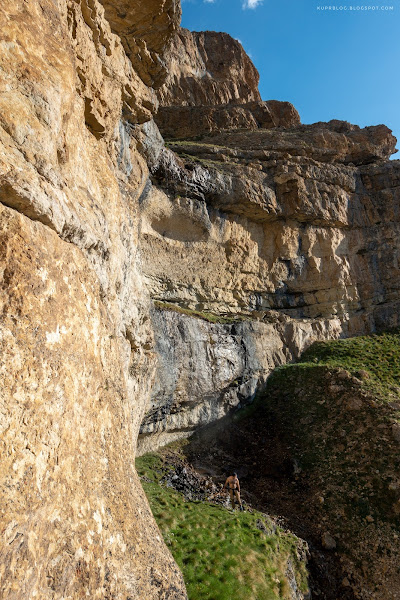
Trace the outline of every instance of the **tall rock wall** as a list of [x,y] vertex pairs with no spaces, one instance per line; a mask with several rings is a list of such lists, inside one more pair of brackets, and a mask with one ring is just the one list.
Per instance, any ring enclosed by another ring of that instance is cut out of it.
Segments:
[[[130,62],[113,22],[113,31],[98,1],[5,0],[0,7],[0,341],[1,345],[0,428],[1,461],[0,468],[0,597],[7,600],[100,598],[105,599],[185,599],[186,595],[182,578],[156,527],[134,469],[135,442],[154,374],[155,362],[147,299],[137,261],[138,229],[138,200],[148,177],[148,167],[130,136],[131,126],[149,120],[157,105],[156,94]],[[151,43],[150,73],[178,23],[179,11],[164,18],[163,3],[149,2],[154,13],[151,21],[158,42]]]
[[314,341],[338,337],[341,331],[340,319],[328,319],[296,321],[281,315],[268,322],[252,319],[227,323],[219,322],[213,323],[202,318],[171,309],[171,305],[159,306],[152,311],[152,320],[155,333],[157,360],[156,378],[152,390],[151,400],[141,426],[137,450],[141,454],[171,442],[188,436],[198,428],[220,419],[232,410],[250,403],[258,391],[263,388],[268,376],[274,368],[298,357],[303,349]]
[[182,578],[156,528],[133,466],[138,432],[141,452],[180,437],[252,399],[274,367],[295,357],[314,340],[362,333],[399,324],[399,162],[388,160],[396,142],[386,126],[359,128],[343,122],[302,126],[297,111],[288,103],[261,100],[257,88],[258,74],[238,42],[224,34],[178,32],[180,7],[176,0],[119,2],[111,0],[5,0],[0,9],[0,336],[1,350],[0,425],[2,461],[0,467],[0,597],[9,600],[79,598],[170,600],[187,598]]
[[225,33],[219,33],[211,31],[201,32],[191,32],[185,29],[180,29],[173,45],[167,50],[165,59],[168,66],[168,74],[164,83],[158,93],[162,107],[179,106],[213,106],[219,104],[242,104],[248,102],[261,100],[260,94],[258,90],[259,74],[252,62],[245,52],[240,42]]
[[[159,305],[153,317],[159,359],[156,380],[138,441],[140,452],[181,436],[251,400],[275,366],[297,358],[303,349],[316,340],[355,335],[398,326],[400,274],[397,249],[400,241],[399,202],[400,161],[389,161],[397,142],[385,125],[361,128],[342,121],[301,125],[296,109],[288,103],[249,98],[250,87],[228,94],[230,76],[245,64],[242,81],[249,81],[252,70],[240,55],[238,43],[224,34],[219,39],[218,70],[200,68],[200,56],[206,65],[204,46],[216,44],[216,34],[183,32],[172,52],[172,73],[158,93],[162,105],[155,119],[168,144],[153,155],[152,178],[141,197],[141,258],[148,289]],[[155,127],[142,133],[141,145],[148,148],[156,136]],[[223,322],[227,316],[234,324]]]

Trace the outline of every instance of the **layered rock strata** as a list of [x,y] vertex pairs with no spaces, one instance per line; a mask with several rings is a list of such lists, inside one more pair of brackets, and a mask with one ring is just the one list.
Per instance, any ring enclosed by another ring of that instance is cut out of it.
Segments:
[[[175,41],[181,7],[175,0],[117,3],[110,0],[7,1],[1,5],[0,120],[1,391],[0,420],[2,459],[0,470],[0,596],[12,600],[78,598],[185,599],[183,580],[156,528],[133,467],[137,434],[142,423],[141,450],[187,434],[253,398],[273,367],[295,357],[313,341],[398,325],[399,163],[387,161],[396,142],[385,126],[362,129],[340,122],[303,126],[290,103],[262,102],[257,89],[258,74],[238,42],[223,34],[181,32]],[[167,147],[152,117],[161,103],[157,123],[169,140]],[[159,305],[150,309],[149,294]]]
[[[154,319],[159,357],[159,374],[141,431],[143,448],[151,447],[151,436],[156,432],[154,444],[191,432],[194,428],[251,399],[274,367],[296,357],[307,345],[318,339],[356,335],[398,325],[400,274],[396,249],[399,245],[399,196],[400,162],[388,160],[395,151],[396,140],[384,125],[363,128],[340,121],[301,125],[296,111],[289,103],[249,101],[249,89],[228,93],[231,72],[243,67],[242,80],[256,82],[253,71],[240,57],[238,43],[223,36],[219,44],[230,45],[214,73],[210,64],[204,73],[204,43],[215,43],[214,35],[182,33],[178,56],[172,58],[172,74],[158,93],[162,106],[155,119],[168,144],[149,154],[148,149],[157,137],[155,125],[141,130],[140,144],[151,160],[152,178],[141,197],[141,252],[143,269],[152,298],[200,313],[246,320],[238,326],[193,321],[193,317],[157,310]],[[220,379],[213,377],[210,357],[225,354],[231,370],[223,366]],[[252,364],[253,347],[258,347],[256,365]],[[226,65],[230,59],[236,61],[230,69]]]
[[[127,599],[186,599],[182,578],[158,531],[134,469],[135,442],[155,368],[152,332],[148,316],[148,301],[137,262],[138,222],[138,199],[148,179],[148,167],[129,136],[130,126],[149,120],[158,102],[153,88],[144,83],[127,56],[119,36],[112,32],[101,5],[95,0],[59,2],[32,0],[2,3],[0,10],[1,33],[0,49],[0,307],[1,378],[0,399],[1,464],[0,469],[0,597],[9,600],[78,598]],[[158,43],[153,46],[154,54],[167,43],[178,20],[178,11],[162,31],[155,22]],[[162,3],[151,2],[146,5],[163,19]],[[143,68],[152,69],[154,55]]]

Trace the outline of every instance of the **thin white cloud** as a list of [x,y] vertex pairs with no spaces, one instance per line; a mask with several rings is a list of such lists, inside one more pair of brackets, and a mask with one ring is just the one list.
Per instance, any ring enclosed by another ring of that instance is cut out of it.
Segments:
[[242,7],[244,9],[254,9],[258,7],[258,6],[262,4],[263,0],[244,0]]
[[205,2],[203,3],[207,3],[211,4],[215,3],[216,0],[202,0]]

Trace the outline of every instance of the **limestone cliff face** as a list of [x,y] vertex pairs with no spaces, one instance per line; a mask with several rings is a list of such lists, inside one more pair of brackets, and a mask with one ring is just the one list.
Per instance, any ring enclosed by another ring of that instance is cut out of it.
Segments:
[[190,32],[182,28],[165,57],[168,64],[168,77],[158,92],[160,107],[155,118],[163,134],[168,138],[180,139],[197,136],[209,132],[241,128],[246,129],[269,128],[279,126],[287,127],[299,124],[300,120],[298,113],[290,103],[273,101],[262,102],[258,89],[259,74],[239,41],[224,33],[207,32]]
[[[112,30],[101,5],[95,0],[67,1],[3,1],[0,10],[0,242],[1,370],[0,403],[1,458],[0,473],[0,597],[6,599],[114,598],[184,599],[186,595],[182,578],[155,525],[133,466],[135,443],[155,368],[152,335],[148,314],[148,300],[137,265],[138,199],[148,178],[148,168],[130,135],[131,126],[149,120],[157,104],[156,94],[128,58],[113,21]],[[145,5],[157,15],[153,24],[158,39],[142,38],[152,52],[147,64],[151,74],[178,22],[179,11],[163,13],[163,3],[150,2]],[[143,49],[142,62],[146,66],[147,55]]]
[[144,83],[153,88],[158,88],[163,84],[168,72],[165,56],[171,45],[176,39],[175,33],[179,27],[181,8],[179,0],[155,0],[143,2],[139,0],[100,0],[105,9],[105,15],[112,29],[120,38],[127,55],[137,73]]
[[182,436],[251,399],[274,367],[297,356],[311,341],[398,325],[399,162],[388,162],[396,141],[385,126],[362,129],[340,122],[303,126],[291,104],[259,100],[257,72],[238,42],[223,34],[178,32],[180,8],[177,0],[124,1],[102,0],[6,0],[0,7],[0,304],[1,308],[0,467],[0,597],[12,600],[78,598],[175,600],[187,598],[182,578],[156,528],[133,466],[139,428],[141,451]]
[[168,75],[164,84],[160,89],[158,93],[162,107],[178,106],[213,106],[219,104],[242,104],[248,102],[262,100],[258,90],[259,76],[258,72],[244,50],[240,42],[225,33],[219,33],[211,31],[201,32],[191,32],[185,29],[180,29],[178,35],[165,55],[168,66]]
[[[162,106],[155,119],[168,144],[153,155],[152,179],[141,197],[141,257],[148,288],[153,299],[198,312],[239,318],[241,325],[194,323],[194,317],[172,314],[160,305],[154,317],[159,363],[157,382],[141,430],[140,447],[144,448],[177,437],[251,399],[274,367],[298,356],[305,347],[317,339],[354,335],[398,325],[400,275],[397,252],[399,245],[399,161],[389,161],[397,142],[385,125],[361,128],[342,121],[301,125],[297,112],[289,103],[249,101],[248,88],[230,95],[226,93],[230,69],[205,74],[198,66],[203,42],[209,35],[182,33],[178,47],[182,69],[176,56],[172,57],[172,73],[159,93]],[[219,43],[228,49],[225,55],[218,55],[223,66],[235,55],[238,43],[223,36]],[[142,147],[155,139],[155,125],[151,131],[142,131]],[[209,99],[202,106],[202,94]],[[213,365],[223,355],[225,360]]]
[[229,323],[213,323],[160,306],[151,312],[154,327],[158,360],[156,375],[151,401],[140,429],[138,448],[140,454],[189,435],[196,429],[221,418],[233,409],[251,402],[274,368],[298,357],[303,349],[314,341],[339,336],[341,329],[339,319],[296,321],[281,315],[276,315],[275,321],[265,322],[254,319]]

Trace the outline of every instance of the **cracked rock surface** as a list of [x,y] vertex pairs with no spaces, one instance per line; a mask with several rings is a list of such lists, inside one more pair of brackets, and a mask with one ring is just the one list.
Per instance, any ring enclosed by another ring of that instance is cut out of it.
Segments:
[[[139,442],[140,453],[187,434],[253,399],[274,367],[294,359],[313,341],[368,333],[398,326],[400,274],[398,265],[400,161],[388,160],[395,151],[396,139],[385,125],[362,128],[340,120],[303,126],[294,107],[287,103],[249,98],[250,87],[227,93],[232,72],[244,68],[243,81],[250,81],[251,68],[242,57],[238,43],[222,35],[219,68],[204,70],[209,56],[204,49],[215,43],[213,35],[181,33],[171,61],[171,75],[158,93],[162,105],[155,119],[167,145],[152,156],[151,178],[141,198],[141,261],[149,293],[158,304],[153,319],[158,357],[156,381],[142,426]],[[156,124],[148,133],[142,128],[140,142],[145,149],[155,136]],[[223,322],[225,317],[241,322],[234,326]],[[217,367],[212,357],[224,355]]]
[[[0,82],[0,342],[1,346],[0,427],[1,440],[0,493],[0,597],[8,600],[100,598],[107,599],[186,599],[182,576],[160,536],[134,468],[135,443],[154,372],[153,336],[148,317],[148,300],[137,263],[138,218],[137,205],[148,176],[148,167],[129,135],[130,127],[149,120],[157,103],[154,89],[145,84],[128,58],[119,36],[114,33],[98,1],[15,1],[0,4]],[[179,9],[169,25],[157,32],[159,50],[166,44],[179,20]]]

